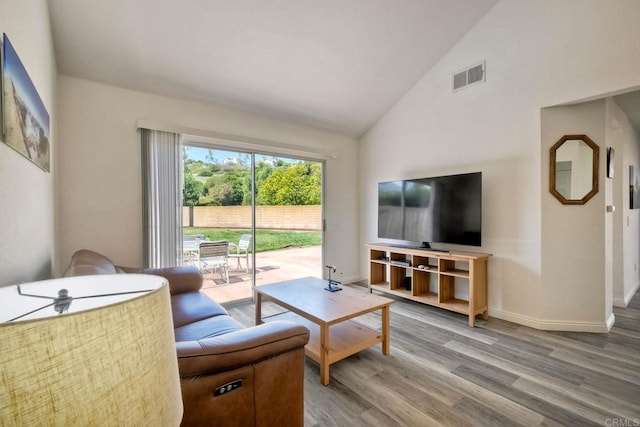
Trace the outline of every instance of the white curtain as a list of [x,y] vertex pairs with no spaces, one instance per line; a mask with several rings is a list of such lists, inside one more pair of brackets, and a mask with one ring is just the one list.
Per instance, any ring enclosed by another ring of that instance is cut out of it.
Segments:
[[143,199],[143,215],[144,261],[146,266],[156,268],[177,266],[181,263],[182,247],[182,192],[181,143],[179,134],[146,129],[141,129],[142,143]]

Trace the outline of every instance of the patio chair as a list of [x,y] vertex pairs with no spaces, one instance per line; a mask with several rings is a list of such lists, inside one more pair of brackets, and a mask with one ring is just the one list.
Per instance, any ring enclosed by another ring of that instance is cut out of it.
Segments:
[[203,234],[198,234],[196,235],[183,235],[183,241],[182,245],[183,251],[183,265],[191,265],[196,266],[198,262],[198,258],[199,246],[200,242],[207,240]]
[[226,283],[229,283],[228,265],[228,251],[229,245],[228,241],[204,241],[199,244],[199,267],[202,272],[209,270],[210,272],[219,271],[222,277],[225,279]]
[[183,235],[183,240],[184,242],[191,241],[200,241],[205,240],[205,235],[203,234],[195,234],[193,235]]
[[245,258],[246,262],[246,272],[249,273],[249,249],[252,236],[251,234],[243,234],[240,239],[238,244],[230,243],[230,249],[229,258],[237,258],[237,270],[241,269],[240,258]]

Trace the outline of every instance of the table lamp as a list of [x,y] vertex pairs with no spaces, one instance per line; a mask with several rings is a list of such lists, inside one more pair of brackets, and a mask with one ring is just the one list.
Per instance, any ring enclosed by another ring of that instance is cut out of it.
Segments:
[[133,425],[178,426],[183,412],[167,279],[158,276],[131,274],[83,276],[41,281],[0,288],[0,358],[2,368],[0,386],[0,425]]

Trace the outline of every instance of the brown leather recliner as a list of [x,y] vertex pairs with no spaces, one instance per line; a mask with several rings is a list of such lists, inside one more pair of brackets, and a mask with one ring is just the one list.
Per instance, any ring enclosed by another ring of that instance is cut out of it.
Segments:
[[184,408],[182,425],[213,426],[303,426],[304,347],[310,337],[306,327],[289,322],[277,321],[246,328],[229,316],[225,309],[200,291],[202,284],[202,275],[196,267],[180,267],[161,269],[147,269],[116,266],[106,257],[98,253],[82,249],[74,254],[63,276],[128,273],[143,273],[163,276],[169,281],[176,345]]

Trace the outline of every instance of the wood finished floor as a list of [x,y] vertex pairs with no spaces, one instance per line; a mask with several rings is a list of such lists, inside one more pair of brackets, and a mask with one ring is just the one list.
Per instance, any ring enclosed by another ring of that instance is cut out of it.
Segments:
[[[497,319],[477,320],[475,328],[469,328],[465,316],[399,299],[391,307],[391,355],[383,356],[379,344],[330,366],[330,385],[320,385],[318,365],[307,357],[305,364],[305,426],[429,426],[433,425],[524,426],[640,426],[640,291],[625,309],[614,308],[616,323],[610,334],[544,332]],[[254,324],[254,304],[245,304],[229,308],[230,315],[247,325]],[[381,318],[379,312],[357,318],[361,323],[379,329]],[[281,311],[276,305],[265,303],[263,316]]]

